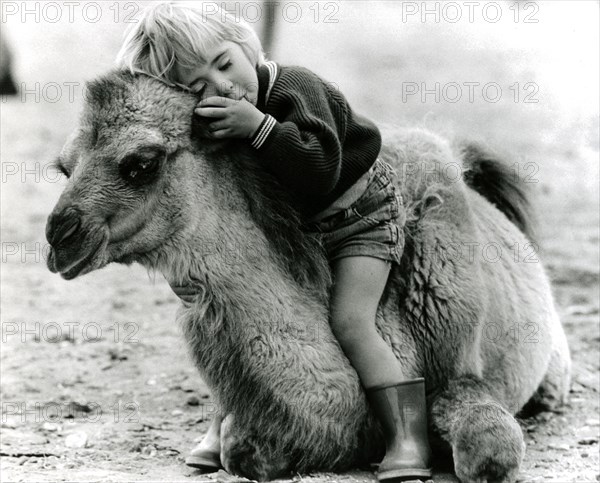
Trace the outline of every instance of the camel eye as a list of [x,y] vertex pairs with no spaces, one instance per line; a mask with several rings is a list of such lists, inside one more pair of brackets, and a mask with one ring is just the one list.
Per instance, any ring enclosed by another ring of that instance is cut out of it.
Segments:
[[150,183],[156,179],[160,170],[161,160],[165,158],[165,151],[161,148],[147,148],[127,156],[123,159],[119,165],[119,171],[122,178],[129,184],[136,186],[141,186]]

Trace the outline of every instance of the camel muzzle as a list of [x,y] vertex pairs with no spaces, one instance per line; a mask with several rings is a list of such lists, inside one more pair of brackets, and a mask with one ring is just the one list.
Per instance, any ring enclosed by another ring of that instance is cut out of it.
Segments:
[[76,277],[86,268],[90,269],[93,260],[104,242],[101,230],[96,230],[84,222],[81,212],[71,205],[65,208],[57,206],[48,219],[46,227],[46,238],[51,247],[47,261],[47,265],[50,271],[54,273],[58,272],[66,279],[71,279]]
[[63,243],[68,242],[69,238],[74,236],[81,225],[81,216],[79,212],[76,208],[69,207],[57,213],[53,211],[49,216],[46,227],[46,236],[47,240],[53,248],[57,248]]

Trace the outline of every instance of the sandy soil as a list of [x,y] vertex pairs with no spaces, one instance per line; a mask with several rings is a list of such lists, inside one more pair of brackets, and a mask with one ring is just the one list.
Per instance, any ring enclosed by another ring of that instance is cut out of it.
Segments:
[[[66,182],[48,167],[75,123],[82,99],[82,82],[108,69],[118,47],[126,4],[119,4],[120,21],[116,23],[109,3],[102,3],[103,18],[95,24],[75,16],[75,22],[37,22],[12,16],[5,25],[16,55],[16,78],[33,94],[1,101],[2,209],[1,317],[2,325],[2,391],[1,475],[2,481],[239,481],[223,472],[205,476],[182,464],[186,453],[205,432],[214,409],[209,393],[188,358],[184,342],[174,320],[178,302],[163,278],[152,279],[139,267],[114,266],[67,283],[45,268],[45,220]],[[588,88],[597,80],[598,53],[597,24],[587,21],[598,11],[596,2],[572,6],[570,14],[540,5],[538,26],[508,23],[438,24],[399,21],[399,8],[388,2],[377,6],[358,2],[351,6],[340,4],[336,23],[313,22],[307,3],[302,3],[304,17],[299,23],[283,22],[279,27],[275,60],[306,65],[339,84],[357,109],[383,122],[426,126],[446,133],[480,138],[505,151],[528,174],[533,173],[531,188],[539,214],[540,259],[548,270],[573,355],[573,383],[570,403],[557,413],[545,413],[520,421],[528,443],[521,481],[600,481],[598,449],[599,415],[598,153],[597,95]],[[458,102],[402,100],[398,80],[418,82],[495,82],[505,87],[505,97],[495,104],[479,99]],[[539,88],[539,103],[516,102],[506,94],[514,83],[534,82]],[[294,481],[375,481],[370,471],[358,471],[342,475],[299,475]],[[568,67],[561,82],[549,51]],[[74,97],[69,99],[67,82],[74,82]],[[436,475],[435,481],[453,481],[449,475]],[[577,97],[578,91],[587,89],[587,96]],[[502,4],[506,18],[510,4]],[[520,41],[530,35],[527,47]]]

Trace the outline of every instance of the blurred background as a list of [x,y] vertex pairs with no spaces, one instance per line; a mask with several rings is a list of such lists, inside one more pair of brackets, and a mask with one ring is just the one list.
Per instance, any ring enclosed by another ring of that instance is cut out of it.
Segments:
[[[17,95],[2,95],[0,104],[2,272],[2,419],[3,431],[2,466],[14,479],[105,478],[127,481],[152,475],[158,479],[195,475],[180,463],[194,440],[204,432],[211,412],[211,397],[188,360],[174,317],[178,302],[163,279],[152,279],[139,267],[113,266],[68,283],[46,271],[45,220],[67,181],[48,167],[75,125],[83,100],[85,82],[111,69],[126,27],[149,2],[2,2],[2,70],[9,65]],[[547,268],[574,354],[575,378],[571,407],[562,415],[546,416],[545,429],[537,429],[538,419],[526,422],[529,451],[523,471],[535,481],[575,477],[580,481],[593,481],[598,471],[598,422],[599,108],[599,3],[595,1],[400,2],[394,1],[280,1],[268,7],[264,2],[223,2],[218,4],[245,17],[263,37],[270,32],[266,56],[280,63],[306,66],[339,87],[355,109],[380,123],[424,127],[448,137],[480,140],[501,153],[528,182],[539,217],[539,258]],[[56,419],[29,409],[56,403],[60,409]],[[100,421],[91,421],[89,415],[92,401],[102,408]],[[65,321],[77,322],[75,334],[66,334]],[[5,76],[0,81],[7,94],[11,83]],[[357,479],[370,480],[371,475],[357,472]]]

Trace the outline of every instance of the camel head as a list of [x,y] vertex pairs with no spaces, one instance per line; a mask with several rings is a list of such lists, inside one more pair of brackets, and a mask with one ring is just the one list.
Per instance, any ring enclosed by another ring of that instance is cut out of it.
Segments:
[[188,284],[209,272],[222,274],[224,264],[229,266],[232,248],[250,263],[262,266],[268,258],[276,263],[298,283],[313,290],[324,300],[330,280],[329,268],[319,241],[301,231],[298,214],[290,202],[289,194],[271,173],[266,170],[248,143],[236,140],[214,141],[201,136],[202,124],[193,120],[193,110],[198,100],[194,95],[169,87],[150,77],[114,71],[88,84],[85,103],[79,126],[64,146],[56,162],[57,166],[69,179],[66,187],[48,219],[45,235],[51,247],[47,261],[49,269],[69,280],[115,262],[128,264],[137,262],[149,269],[159,271],[171,282]]
[[[68,183],[47,221],[46,236],[51,248],[47,263],[51,272],[59,272],[63,278],[70,279],[103,267],[111,262],[131,263],[137,261],[154,269],[160,254],[160,246],[174,245],[201,222],[205,230],[210,227],[210,204],[198,187],[202,185],[206,160],[191,141],[193,109],[197,101],[192,95],[168,87],[149,77],[133,76],[123,72],[113,72],[88,84],[85,104],[79,126],[66,143],[56,162],[57,166],[68,178]],[[193,203],[197,209],[189,209]]]

